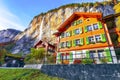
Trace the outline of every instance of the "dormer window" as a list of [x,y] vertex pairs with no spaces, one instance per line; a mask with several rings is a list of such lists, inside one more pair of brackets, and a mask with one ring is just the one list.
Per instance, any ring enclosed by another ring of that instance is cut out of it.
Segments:
[[72,21],[71,26],[75,26],[82,23],[82,20],[77,20],[73,22]]

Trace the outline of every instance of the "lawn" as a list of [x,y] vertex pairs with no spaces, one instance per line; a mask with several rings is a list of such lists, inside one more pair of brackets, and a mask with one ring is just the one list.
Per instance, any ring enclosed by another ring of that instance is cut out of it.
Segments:
[[42,73],[38,70],[32,69],[5,69],[1,68],[0,71],[0,80],[63,80],[63,79],[55,77],[52,77]]

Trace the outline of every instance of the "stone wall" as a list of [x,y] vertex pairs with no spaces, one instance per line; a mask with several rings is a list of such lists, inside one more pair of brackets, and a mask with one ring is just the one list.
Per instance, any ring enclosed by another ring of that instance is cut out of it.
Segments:
[[96,64],[91,64],[83,65],[80,64],[76,65],[43,65],[41,68],[41,72],[42,72],[51,76],[54,76],[64,78],[66,80],[120,80],[120,64],[100,64],[94,65]]

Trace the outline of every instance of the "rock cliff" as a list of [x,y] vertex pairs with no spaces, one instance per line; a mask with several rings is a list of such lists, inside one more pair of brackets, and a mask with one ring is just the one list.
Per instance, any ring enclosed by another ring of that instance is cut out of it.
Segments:
[[25,30],[21,33],[17,35],[14,39],[15,41],[16,39],[16,45],[13,47],[12,52],[13,54],[18,53],[22,51],[22,52],[26,54],[30,52],[30,48],[34,46],[39,40],[45,40],[52,44],[54,43],[54,36],[52,34],[57,31],[56,30],[69,16],[75,12],[102,12],[104,17],[105,16],[106,16],[110,14],[114,14],[113,5],[114,4],[110,4],[104,5],[100,4],[96,6],[92,5],[82,6],[77,5],[79,6],[77,6],[73,4],[72,5],[74,6],[60,7],[56,9],[52,10],[51,10],[46,13],[42,13],[34,17],[32,21],[30,23],[27,29]]
[[17,34],[21,32],[21,31],[13,29],[8,29],[6,30],[1,30],[0,33],[0,43],[10,42],[14,40],[14,38]]

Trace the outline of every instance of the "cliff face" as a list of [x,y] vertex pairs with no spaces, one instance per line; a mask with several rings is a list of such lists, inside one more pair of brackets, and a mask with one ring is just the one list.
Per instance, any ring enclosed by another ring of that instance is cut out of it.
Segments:
[[17,53],[22,52],[26,54],[29,53],[31,47],[32,47],[40,40],[45,40],[52,44],[54,41],[54,36],[52,35],[61,24],[72,14],[74,13],[72,12],[102,12],[104,17],[105,16],[106,16],[110,14],[114,14],[113,5],[108,5],[102,6],[104,5],[100,5],[96,7],[91,6],[83,7],[73,7],[59,8],[58,10],[49,12],[45,14],[40,14],[42,15],[35,16],[29,25],[29,27],[24,31],[20,34],[17,35],[14,39],[16,40],[16,44],[12,50],[12,53]]
[[0,33],[0,43],[10,42],[14,40],[14,38],[17,34],[21,32],[21,31],[16,30],[12,29],[9,29],[5,30],[1,30]]

